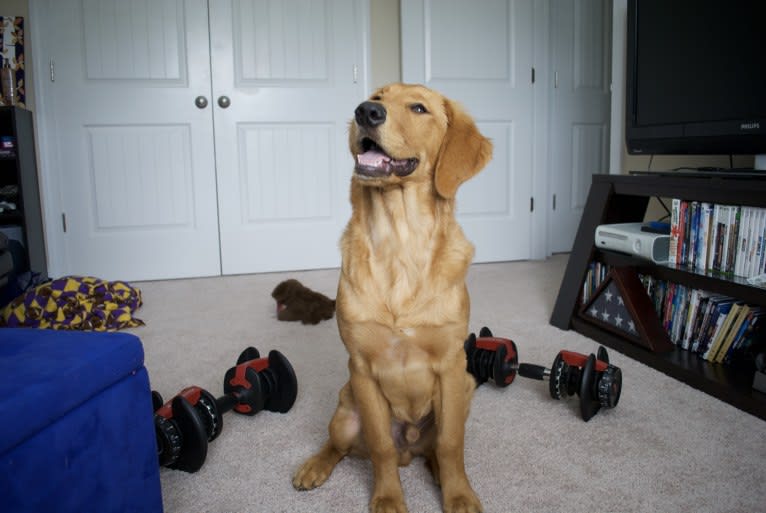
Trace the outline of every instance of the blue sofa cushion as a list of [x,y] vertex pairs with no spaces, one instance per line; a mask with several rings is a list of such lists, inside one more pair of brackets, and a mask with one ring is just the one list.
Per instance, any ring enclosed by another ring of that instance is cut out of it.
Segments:
[[121,379],[134,373],[143,366],[143,348],[136,336],[126,333],[67,332],[19,328],[0,329],[0,411],[6,421],[0,423],[0,454],[15,446],[65,414]]

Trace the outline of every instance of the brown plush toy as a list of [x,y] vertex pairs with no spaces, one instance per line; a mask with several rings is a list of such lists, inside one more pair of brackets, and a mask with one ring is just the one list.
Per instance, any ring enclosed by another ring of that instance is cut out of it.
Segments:
[[304,324],[317,324],[323,320],[332,318],[335,310],[335,301],[306,287],[293,278],[279,283],[272,292],[272,297],[277,301],[277,316],[280,321],[295,321],[300,320]]

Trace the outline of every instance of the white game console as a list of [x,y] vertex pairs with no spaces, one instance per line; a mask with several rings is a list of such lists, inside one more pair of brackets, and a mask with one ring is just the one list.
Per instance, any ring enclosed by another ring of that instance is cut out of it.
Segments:
[[669,235],[641,231],[642,223],[600,224],[595,230],[595,243],[598,248],[625,253],[650,260],[655,263],[666,263],[668,260],[670,239]]

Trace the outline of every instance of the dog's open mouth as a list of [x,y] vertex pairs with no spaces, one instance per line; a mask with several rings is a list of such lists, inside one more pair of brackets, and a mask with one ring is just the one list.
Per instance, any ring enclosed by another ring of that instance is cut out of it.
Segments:
[[414,158],[402,159],[395,159],[391,157],[379,146],[372,140],[365,137],[362,141],[362,147],[363,153],[356,155],[357,164],[355,168],[357,174],[367,177],[385,177],[393,174],[400,177],[406,176],[412,173],[416,168],[418,164],[418,159]]

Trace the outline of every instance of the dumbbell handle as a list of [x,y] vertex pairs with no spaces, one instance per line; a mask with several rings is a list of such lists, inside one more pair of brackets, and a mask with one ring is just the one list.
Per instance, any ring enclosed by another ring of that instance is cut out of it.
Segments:
[[551,373],[551,369],[538,365],[533,364],[521,363],[518,368],[518,374],[522,376],[527,378],[539,380],[543,380],[549,378]]
[[238,402],[238,394],[234,393],[230,393],[219,397],[216,399],[216,403],[219,413],[223,414],[233,409],[237,406]]

